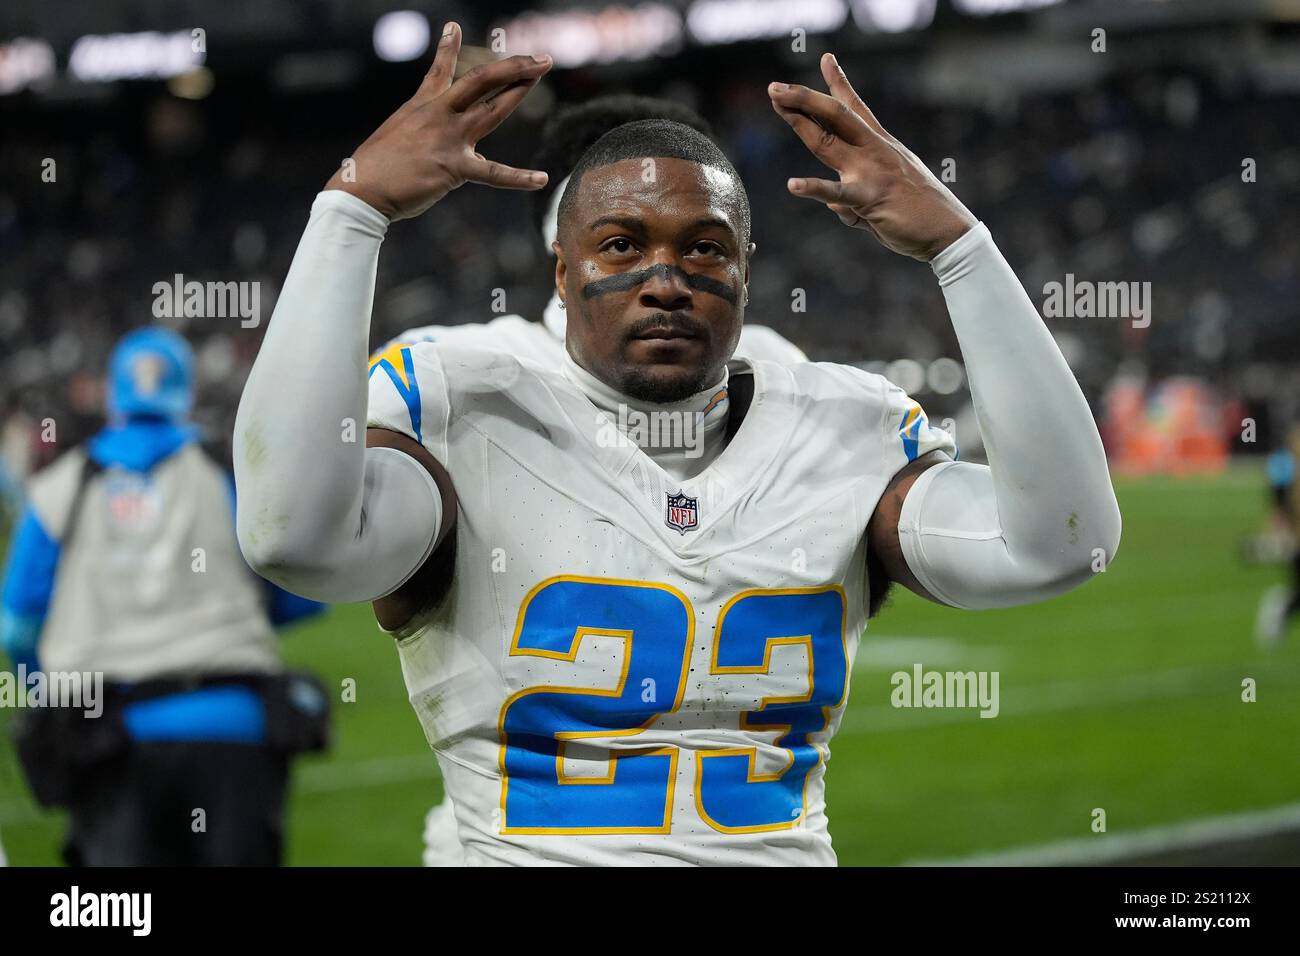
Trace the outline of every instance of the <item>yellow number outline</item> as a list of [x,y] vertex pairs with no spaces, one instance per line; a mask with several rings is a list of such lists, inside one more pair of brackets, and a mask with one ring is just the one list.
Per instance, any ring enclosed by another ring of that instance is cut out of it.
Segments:
[[[770,637],[765,642],[763,660],[759,665],[718,665],[718,654],[726,616],[738,602],[754,595],[771,596],[837,592],[841,600],[840,640],[845,662],[845,680],[840,699],[834,705],[822,707],[823,723],[817,734],[829,727],[831,711],[843,704],[847,696],[849,681],[846,631],[847,617],[847,596],[842,585],[771,589],[755,588],[740,592],[729,599],[720,612],[715,626],[710,659],[709,675],[766,675],[770,673],[773,647],[803,645],[806,650],[808,666],[808,690],[805,695],[763,697],[754,712],[762,711],[770,704],[799,703],[811,700],[815,688],[814,679],[815,662],[811,635]],[[697,811],[702,820],[718,832],[734,834],[766,832],[792,829],[807,817],[807,782],[825,759],[824,747],[809,740],[817,755],[817,761],[805,775],[801,798],[801,814],[789,821],[741,827],[728,826],[713,819],[703,807],[702,786],[706,759],[725,756],[748,756],[747,783],[778,782],[793,766],[796,757],[790,748],[783,748],[788,754],[786,766],[775,773],[761,774],[756,772],[757,747],[739,747],[697,751],[694,799]],[[790,732],[792,724],[750,724],[745,711],[739,724],[742,730],[779,731],[776,741]]]
[[[498,764],[502,778],[500,804],[502,834],[533,835],[666,834],[670,831],[680,749],[672,745],[610,753],[608,760],[609,773],[603,777],[577,780],[565,779],[563,771],[564,741],[586,737],[634,736],[641,733],[664,715],[676,712],[681,706],[687,681],[695,631],[694,606],[685,594],[671,585],[637,580],[573,575],[558,575],[544,580],[532,588],[521,603],[508,656],[532,656],[574,663],[585,636],[611,636],[623,638],[624,653],[620,676],[615,690],[605,690],[554,685],[538,685],[515,692],[503,703],[498,720],[499,747]],[[554,735],[558,743],[556,763],[557,783],[563,785],[610,785],[614,783],[619,760],[632,756],[665,755],[671,757],[662,826],[653,827],[508,827],[506,814],[509,780],[506,764],[507,741],[505,723],[507,711],[518,700],[535,693],[549,693],[618,698],[622,696],[630,668],[632,631],[576,627],[568,652],[518,647],[527,610],[535,597],[547,587],[562,582],[646,588],[670,593],[680,601],[686,614],[687,630],[678,686],[670,709],[653,713],[641,726],[624,730],[584,732],[580,731],[558,731]]]

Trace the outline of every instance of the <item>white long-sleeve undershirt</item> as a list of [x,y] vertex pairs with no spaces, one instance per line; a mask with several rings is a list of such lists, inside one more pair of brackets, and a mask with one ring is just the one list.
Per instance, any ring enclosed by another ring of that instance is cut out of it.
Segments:
[[931,594],[950,605],[969,608],[1008,606],[1044,599],[1073,588],[1107,566],[1119,545],[1121,521],[1100,436],[1083,394],[1034,305],[981,222],[932,260],[959,342],[989,465],[947,462],[924,471],[905,497],[898,532],[908,566]]
[[349,193],[332,189],[318,194],[239,405],[234,437],[238,537],[245,557],[258,573],[291,592],[320,600],[343,602],[372,600],[393,592],[421,567],[434,546],[441,517],[441,495],[431,474],[417,460],[396,449],[365,447],[369,329],[379,249],[389,224],[386,217]]

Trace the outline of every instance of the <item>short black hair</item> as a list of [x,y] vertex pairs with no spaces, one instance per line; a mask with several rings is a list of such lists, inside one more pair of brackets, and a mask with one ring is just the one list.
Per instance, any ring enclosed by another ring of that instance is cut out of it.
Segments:
[[533,226],[540,233],[554,192],[575,167],[588,148],[607,132],[627,123],[645,119],[667,119],[686,125],[711,138],[713,134],[712,126],[691,107],[669,99],[621,93],[601,96],[582,104],[563,107],[554,113],[542,128],[539,145],[531,163],[531,168],[546,172],[549,178],[546,186],[531,193]]
[[627,160],[641,160],[647,158],[670,158],[686,160],[722,171],[731,177],[737,185],[736,204],[740,243],[743,247],[749,240],[751,228],[751,214],[747,191],[738,172],[713,140],[691,127],[670,120],[650,119],[623,124],[599,138],[583,155],[571,173],[569,182],[561,199],[557,220],[562,220],[571,213],[583,174],[587,171]]

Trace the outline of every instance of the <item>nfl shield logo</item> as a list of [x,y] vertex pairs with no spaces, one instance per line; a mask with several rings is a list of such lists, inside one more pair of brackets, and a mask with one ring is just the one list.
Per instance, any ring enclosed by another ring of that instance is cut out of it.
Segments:
[[695,529],[698,524],[698,499],[682,494],[667,494],[666,525],[684,535],[687,531]]

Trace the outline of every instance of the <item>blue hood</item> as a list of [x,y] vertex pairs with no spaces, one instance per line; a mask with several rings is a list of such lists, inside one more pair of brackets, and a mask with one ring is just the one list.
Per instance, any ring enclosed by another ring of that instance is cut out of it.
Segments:
[[138,472],[147,472],[185,446],[198,440],[198,429],[190,423],[176,423],[159,419],[133,418],[121,423],[111,424],[92,438],[87,445],[89,456],[100,465],[106,468],[115,466]]

